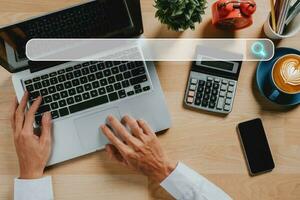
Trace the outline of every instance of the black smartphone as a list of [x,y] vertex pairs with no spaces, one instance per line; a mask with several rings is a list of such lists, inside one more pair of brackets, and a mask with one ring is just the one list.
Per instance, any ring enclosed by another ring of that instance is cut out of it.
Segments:
[[255,119],[238,124],[238,132],[241,142],[244,153],[248,167],[250,175],[254,176],[266,172],[271,171],[275,166],[267,139],[263,126],[261,119]]

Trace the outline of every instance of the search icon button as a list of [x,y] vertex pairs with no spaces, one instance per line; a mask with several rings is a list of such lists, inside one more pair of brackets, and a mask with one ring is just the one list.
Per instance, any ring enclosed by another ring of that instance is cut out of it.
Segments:
[[251,46],[251,50],[252,54],[253,54],[257,57],[262,58],[266,58],[267,56],[267,55],[264,44],[262,42],[258,41],[254,42]]

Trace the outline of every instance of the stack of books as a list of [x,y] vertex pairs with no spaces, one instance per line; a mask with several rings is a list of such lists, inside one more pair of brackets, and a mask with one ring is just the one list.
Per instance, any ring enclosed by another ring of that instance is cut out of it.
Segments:
[[300,12],[300,0],[276,0],[275,5],[273,0],[270,0],[271,8],[271,26],[274,31],[279,34],[284,34],[285,29],[290,23]]

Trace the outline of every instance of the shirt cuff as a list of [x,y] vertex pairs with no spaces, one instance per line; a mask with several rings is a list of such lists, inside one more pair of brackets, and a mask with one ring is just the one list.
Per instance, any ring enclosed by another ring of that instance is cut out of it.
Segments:
[[201,199],[206,200],[214,199],[219,200],[227,200],[231,199],[225,192],[209,181],[204,177],[199,174],[182,163],[179,162],[177,166],[173,171],[166,179],[162,181],[160,185],[167,191],[176,199],[191,200],[197,200]]
[[52,180],[50,176],[49,176],[38,179],[20,179],[16,178],[14,182],[14,200],[52,200],[54,199],[53,195],[52,184]]

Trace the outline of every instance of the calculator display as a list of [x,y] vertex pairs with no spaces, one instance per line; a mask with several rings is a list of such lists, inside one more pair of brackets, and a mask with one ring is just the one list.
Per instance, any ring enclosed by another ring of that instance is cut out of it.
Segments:
[[212,66],[212,67],[221,69],[225,70],[232,71],[234,67],[234,64],[232,63],[220,61],[202,61],[201,64],[208,66]]

